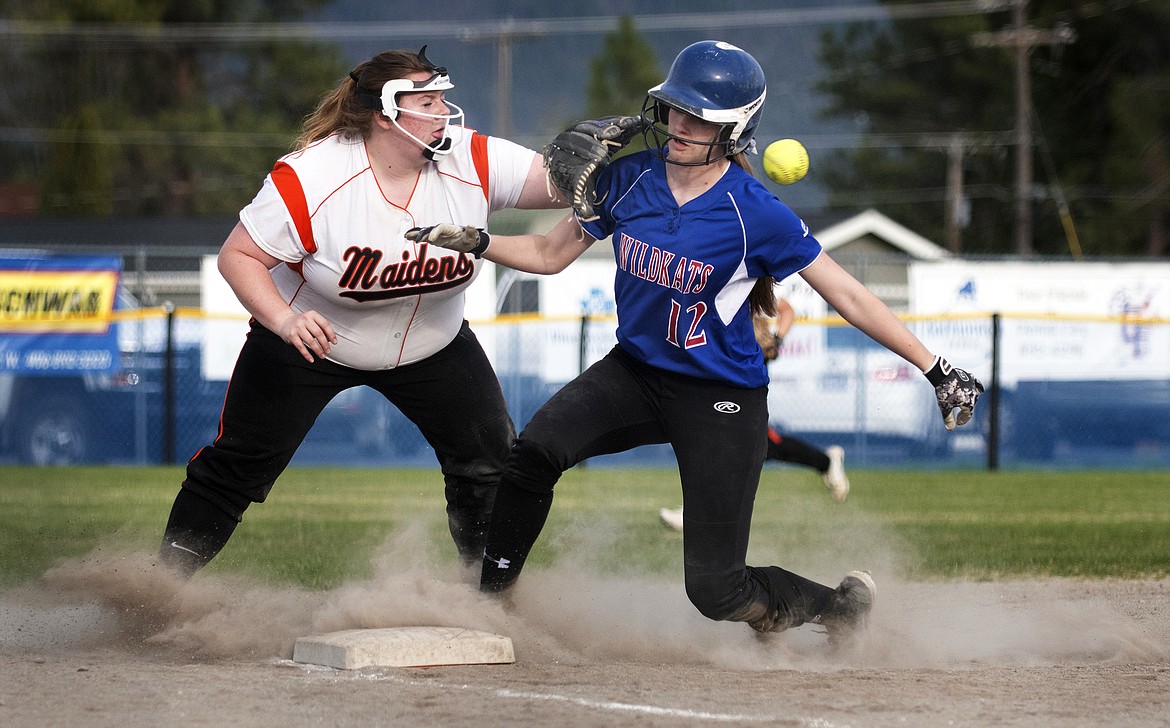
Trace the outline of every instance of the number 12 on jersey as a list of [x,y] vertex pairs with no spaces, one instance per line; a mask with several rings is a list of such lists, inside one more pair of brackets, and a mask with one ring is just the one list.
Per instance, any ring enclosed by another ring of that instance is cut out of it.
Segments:
[[[673,345],[688,349],[706,344],[706,335],[704,331],[700,331],[700,323],[708,309],[707,303],[701,301],[686,309],[687,316],[684,316],[681,306],[677,301],[671,298],[671,308],[669,325],[666,340]],[[688,326],[682,345],[679,340],[681,331],[680,326],[680,318],[682,325]]]

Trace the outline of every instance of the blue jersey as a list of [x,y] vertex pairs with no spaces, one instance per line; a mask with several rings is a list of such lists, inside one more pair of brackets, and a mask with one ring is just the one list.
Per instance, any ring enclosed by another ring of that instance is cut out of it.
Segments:
[[615,160],[599,178],[596,188],[600,218],[582,225],[597,240],[612,235],[616,262],[615,295],[618,317],[617,340],[627,352],[642,362],[672,372],[747,388],[764,387],[769,380],[762,353],[755,338],[747,299],[757,279],[770,275],[779,281],[808,267],[822,250],[801,219],[745,170],[735,164],[706,192],[679,208],[667,184],[665,162],[645,150]]

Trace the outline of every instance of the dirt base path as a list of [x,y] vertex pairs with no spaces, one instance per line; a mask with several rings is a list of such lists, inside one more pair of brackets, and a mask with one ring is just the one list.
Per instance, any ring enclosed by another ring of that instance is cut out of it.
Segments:
[[[807,626],[761,640],[743,625],[708,622],[695,613],[677,585],[596,577],[587,582],[551,574],[522,585],[514,612],[482,599],[460,579],[415,572],[382,574],[374,580],[324,593],[282,589],[202,575],[186,585],[173,584],[130,559],[116,565],[90,563],[57,569],[36,584],[0,593],[0,726],[114,726],[465,725],[648,726],[768,724],[786,726],[1166,726],[1170,721],[1170,581],[1053,580],[932,584],[879,582],[879,598],[867,640],[855,649],[831,654],[822,634]],[[341,629],[424,624],[463,626],[511,636],[518,656],[515,665],[344,671],[295,663],[290,659],[296,637]]]

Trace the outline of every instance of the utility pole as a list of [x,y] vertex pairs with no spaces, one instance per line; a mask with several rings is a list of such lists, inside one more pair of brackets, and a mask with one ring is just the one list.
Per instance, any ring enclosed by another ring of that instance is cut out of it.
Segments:
[[513,20],[509,19],[494,29],[480,32],[466,32],[461,35],[462,42],[494,42],[496,49],[496,86],[495,129],[491,131],[494,137],[511,138],[511,107],[512,87],[513,41],[547,36],[547,31],[539,27],[526,30]]
[[497,56],[496,69],[497,74],[496,107],[496,130],[495,135],[501,138],[510,139],[511,104],[512,90],[512,42],[514,35],[512,31],[504,31],[496,39]]
[[1030,112],[1032,105],[1029,60],[1031,49],[1038,45],[1068,44],[1075,41],[1075,33],[1067,26],[1059,26],[1050,32],[1034,29],[1027,25],[1027,0],[1012,0],[1012,24],[1010,29],[997,32],[976,34],[971,40],[975,46],[1006,46],[1015,48],[1015,123],[1017,152],[1015,196],[1016,216],[1016,251],[1019,256],[1028,257],[1034,254],[1032,215],[1033,159],[1032,154],[1033,139]]
[[956,254],[961,253],[961,237],[960,228],[966,223],[965,205],[963,197],[963,183],[962,164],[967,143],[962,134],[953,134],[947,146],[948,164],[947,170],[945,224],[946,246],[949,251]]
[[1031,90],[1029,60],[1030,46],[1024,36],[1026,21],[1026,0],[1015,0],[1013,8],[1013,38],[1015,46],[1016,121],[1017,143],[1016,170],[1016,253],[1023,258],[1034,254],[1031,200],[1031,190],[1033,177],[1032,154],[1032,132],[1030,120]]

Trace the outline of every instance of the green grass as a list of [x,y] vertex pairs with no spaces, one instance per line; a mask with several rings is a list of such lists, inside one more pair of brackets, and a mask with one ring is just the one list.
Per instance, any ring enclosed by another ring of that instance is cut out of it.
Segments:
[[[750,563],[776,563],[815,577],[818,572],[878,562],[914,579],[993,578],[1042,575],[1128,578],[1170,575],[1170,476],[1156,472],[941,472],[851,471],[853,491],[846,505],[835,505],[811,471],[773,466],[766,468],[757,500]],[[371,556],[382,549],[387,537],[414,526],[406,540],[417,545],[402,556],[451,563],[454,555],[446,529],[441,478],[437,470],[292,468],[278,481],[267,503],[251,507],[228,547],[209,569],[249,573],[265,580],[325,589],[371,573]],[[180,468],[42,468],[0,467],[0,586],[33,580],[61,559],[80,557],[96,549],[153,553],[184,471]],[[677,474],[673,470],[581,468],[568,472],[559,485],[550,520],[531,558],[534,565],[565,558],[580,558],[613,572],[681,573],[681,537],[658,523],[657,509],[679,503]]]
[[904,537],[921,559],[921,571],[926,575],[986,577],[1009,575],[1036,575],[1124,577],[1170,574],[1170,478],[1166,473],[1152,472],[1091,472],[929,473],[881,473],[882,486],[858,494],[858,500],[871,514]]

